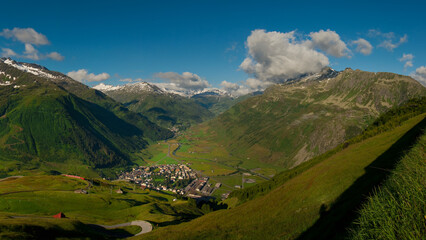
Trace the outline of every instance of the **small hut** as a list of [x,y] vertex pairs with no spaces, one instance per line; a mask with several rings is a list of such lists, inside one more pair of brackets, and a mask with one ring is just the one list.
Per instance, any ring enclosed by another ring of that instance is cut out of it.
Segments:
[[53,218],[59,218],[57,219],[62,218],[66,218],[65,214],[64,214],[61,212],[53,216]]

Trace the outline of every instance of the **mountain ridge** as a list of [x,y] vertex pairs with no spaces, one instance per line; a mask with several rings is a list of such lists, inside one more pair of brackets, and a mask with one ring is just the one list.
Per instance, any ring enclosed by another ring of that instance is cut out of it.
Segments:
[[[93,169],[104,169],[112,167],[130,165],[133,158],[130,154],[144,148],[151,142],[170,137],[172,133],[156,125],[141,115],[130,111],[126,108],[100,92],[89,88],[69,78],[62,74],[50,71],[45,68],[27,64],[14,62],[9,59],[0,59],[0,66],[0,128],[1,156],[0,161],[5,161],[9,164],[26,168],[39,168],[54,165],[46,163],[57,163],[55,170],[65,170],[59,164],[65,164],[69,161],[80,162]],[[50,79],[50,75],[56,77]],[[24,161],[24,165],[19,164]]]
[[[373,73],[349,69],[347,69],[337,74],[331,69],[326,70],[324,75],[311,75],[296,81],[273,85],[265,90],[263,94],[248,99],[235,105],[215,119],[206,124],[211,130],[211,135],[217,135],[215,141],[221,142],[234,155],[243,159],[250,158],[266,163],[275,164],[289,168],[297,165],[336,146],[344,141],[358,134],[381,113],[414,97],[420,97],[426,95],[426,89],[419,83],[410,77],[391,73]],[[327,77],[330,73],[336,77],[331,78]]]

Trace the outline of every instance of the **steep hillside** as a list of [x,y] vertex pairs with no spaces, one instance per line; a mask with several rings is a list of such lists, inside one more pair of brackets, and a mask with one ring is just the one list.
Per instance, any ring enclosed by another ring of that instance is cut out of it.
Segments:
[[357,135],[381,113],[392,107],[402,103],[413,97],[426,95],[426,89],[416,81],[409,77],[390,73],[375,73],[349,69],[339,73],[331,69],[324,69],[321,73],[306,77],[300,80],[270,87],[261,95],[250,98],[236,105],[208,124],[211,130],[217,136],[215,141],[220,142],[234,155],[244,159],[248,158],[275,165],[290,168],[333,148],[345,140]]
[[361,209],[358,217],[353,223],[350,232],[350,239],[406,239],[423,239],[426,235],[426,230],[424,226],[426,211],[426,206],[424,202],[426,199],[426,184],[424,180],[424,175],[426,172],[425,150],[426,146],[426,135],[424,134],[415,146],[401,161],[397,166],[395,170],[384,183],[375,193],[371,195]]
[[123,86],[105,90],[101,88],[98,88],[117,101],[122,103],[131,110],[142,114],[148,118],[149,120],[167,128],[182,129],[187,129],[190,125],[200,123],[212,118],[215,115],[206,108],[197,103],[192,99],[164,91],[152,84],[143,82],[139,83],[129,84]]
[[234,105],[244,100],[253,96],[261,94],[261,92],[256,92],[237,97],[233,97],[229,95],[220,94],[216,92],[205,92],[203,93],[202,93],[191,96],[191,100],[192,99],[196,102],[210,111],[216,115],[218,115],[232,107]]
[[228,210],[217,211],[198,218],[190,222],[158,229],[141,237],[143,239],[269,239],[340,239],[347,234],[346,229],[355,218],[357,210],[368,194],[373,192],[376,187],[388,176],[400,159],[412,146],[423,133],[426,126],[425,112],[404,122],[399,126],[357,143],[352,144],[330,156],[326,156],[309,167],[290,177],[277,187],[266,194]]
[[[23,165],[25,169],[38,168],[47,164],[52,169],[62,169],[59,165],[70,161],[74,163],[81,163],[94,168],[105,168],[115,166],[123,166],[130,161],[129,153],[143,149],[149,141],[161,139],[170,135],[170,132],[150,122],[142,116],[131,112],[122,106],[98,91],[92,90],[58,73],[51,72],[39,66],[15,62],[9,59],[0,59],[0,161],[17,164],[11,167],[7,164],[3,164],[3,171]],[[82,98],[62,87],[66,84],[75,90]],[[141,120],[136,126],[130,123]],[[47,163],[58,163],[52,165]]]

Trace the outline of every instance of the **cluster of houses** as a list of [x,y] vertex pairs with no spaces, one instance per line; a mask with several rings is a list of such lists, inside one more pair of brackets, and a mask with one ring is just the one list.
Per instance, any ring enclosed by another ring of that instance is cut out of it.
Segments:
[[197,177],[196,173],[191,168],[184,164],[166,164],[168,165],[145,166],[140,166],[139,168],[135,168],[129,172],[122,172],[118,179],[130,181],[140,185],[142,189],[148,188],[149,189],[168,191],[182,195],[185,194],[182,184],[176,184],[180,181],[184,182],[185,180],[188,181],[192,179],[196,179]]

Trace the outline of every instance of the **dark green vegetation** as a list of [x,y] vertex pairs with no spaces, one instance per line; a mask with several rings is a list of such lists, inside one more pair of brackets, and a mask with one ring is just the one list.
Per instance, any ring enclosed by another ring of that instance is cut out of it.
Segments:
[[399,105],[414,97],[424,96],[426,92],[425,88],[416,81],[409,77],[390,73],[373,73],[347,69],[333,78],[319,80],[307,78],[290,84],[275,85],[269,88],[261,95],[250,98],[235,105],[212,121],[208,123],[209,128],[208,135],[214,137],[210,141],[224,145],[230,154],[236,157],[287,168],[292,168],[311,158],[326,152],[347,140],[358,135],[382,113],[391,108]]
[[[107,236],[135,233],[134,227],[129,227],[119,230],[104,231],[98,227],[94,228],[91,224],[113,225],[136,220],[145,220],[151,222],[155,227],[175,224],[195,218],[206,212],[208,207],[198,206],[187,201],[179,200],[173,201],[175,196],[147,190],[143,191],[126,182],[113,182],[101,180],[91,180],[87,181],[61,176],[42,175],[17,178],[11,178],[0,181],[0,239],[7,238],[39,238],[47,236],[51,239],[58,237],[85,237],[97,239]],[[62,211],[68,219],[52,220],[52,216]],[[78,188],[87,190],[88,194],[74,193]],[[116,192],[119,188],[125,193],[121,194]]]
[[9,171],[38,169],[62,171],[68,173],[77,173],[85,175],[91,175],[96,174],[90,169],[96,169],[107,174],[111,172],[110,167],[124,166],[129,164],[132,159],[131,153],[136,152],[146,147],[150,142],[171,137],[171,132],[154,124],[141,115],[130,111],[126,108],[100,92],[89,88],[61,74],[43,70],[54,75],[55,79],[38,76],[22,71],[0,61],[0,70],[16,78],[12,85],[0,86],[0,158],[2,175],[7,175]]
[[349,239],[421,239],[426,236],[426,230],[424,225],[426,213],[426,206],[425,202],[426,196],[426,185],[425,181],[426,165],[425,159],[426,141],[426,135],[423,135],[419,141],[415,146],[400,162],[390,176],[381,187],[370,196],[360,211],[359,217],[354,221]]
[[[338,239],[348,235],[347,229],[357,216],[357,210],[368,195],[374,193],[374,191],[393,169],[404,154],[409,150],[423,132],[426,124],[425,114],[421,114],[408,120],[389,130],[355,143],[350,144],[343,149],[316,161],[312,166],[301,169],[299,173],[282,181],[282,184],[263,195],[254,196],[251,200],[231,209],[211,213],[186,223],[158,229],[141,237],[144,239],[259,239]],[[423,161],[422,157],[416,161]]]

